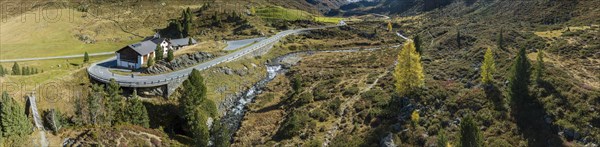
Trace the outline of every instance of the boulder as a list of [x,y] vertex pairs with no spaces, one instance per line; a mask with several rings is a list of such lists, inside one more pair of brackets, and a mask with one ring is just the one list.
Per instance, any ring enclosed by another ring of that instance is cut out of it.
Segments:
[[396,143],[395,145],[393,138],[393,134],[392,133],[388,133],[385,137],[381,139],[380,143],[380,147],[396,147]]

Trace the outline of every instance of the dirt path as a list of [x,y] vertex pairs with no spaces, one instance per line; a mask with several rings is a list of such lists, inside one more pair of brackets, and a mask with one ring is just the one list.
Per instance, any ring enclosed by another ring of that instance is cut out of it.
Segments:
[[[361,94],[370,90],[376,85],[381,78],[389,73],[387,70],[381,74],[376,78],[372,84],[367,85],[367,87],[363,89],[358,93],[351,98],[347,100],[341,104],[338,113],[340,116],[333,124],[329,130],[328,130],[326,135],[325,136],[325,141],[323,142],[323,146],[327,146],[331,143],[332,139],[336,137],[339,129],[339,127],[344,117],[346,111],[348,107],[352,107],[361,97]],[[353,123],[351,118],[348,123]]]

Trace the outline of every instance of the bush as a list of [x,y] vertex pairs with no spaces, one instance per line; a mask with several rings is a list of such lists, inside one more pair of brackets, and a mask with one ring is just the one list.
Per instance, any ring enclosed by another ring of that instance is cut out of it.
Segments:
[[349,88],[346,88],[343,93],[344,96],[350,96],[355,95],[359,93],[359,88],[355,85]]
[[327,93],[325,89],[315,89],[313,92],[314,101],[315,100],[317,101],[322,100],[326,100],[330,98]]
[[276,138],[281,139],[289,139],[295,136],[297,136],[301,134],[301,130],[306,127],[310,120],[310,119],[306,113],[302,111],[295,111],[286,119],[280,128],[275,136]]
[[322,122],[326,121],[329,116],[328,113],[325,112],[321,110],[312,110],[314,111],[310,112],[309,116],[320,121],[321,122]]
[[337,112],[340,107],[340,106],[342,103],[342,101],[338,98],[335,99],[331,102],[327,104],[327,108],[328,108],[330,112],[335,113]]
[[301,106],[304,105],[308,104],[314,101],[313,95],[309,93],[303,93],[299,95],[299,99],[296,102],[297,104]]

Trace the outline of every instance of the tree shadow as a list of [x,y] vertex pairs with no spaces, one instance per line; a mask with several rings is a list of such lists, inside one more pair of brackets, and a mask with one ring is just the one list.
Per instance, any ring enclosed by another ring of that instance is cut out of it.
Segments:
[[524,97],[520,97],[521,101],[513,106],[515,111],[511,112],[516,121],[517,126],[519,131],[527,141],[529,146],[559,147],[564,143],[558,134],[558,127],[550,123],[545,122],[545,117],[548,114],[543,105],[537,98],[530,96],[526,96]]
[[503,112],[507,110],[506,106],[505,105],[504,99],[502,95],[502,93],[498,87],[494,85],[485,85],[484,88],[486,97],[491,100],[494,106],[494,109],[497,111],[501,111]]
[[147,102],[143,102],[148,112],[149,116],[150,122],[149,121],[150,128],[154,128],[154,129],[162,127],[163,131],[167,133],[169,137],[176,140],[180,142],[191,142],[190,138],[184,136],[188,135],[184,129],[185,123],[184,119],[179,116],[178,106],[170,103],[164,104],[158,104]]

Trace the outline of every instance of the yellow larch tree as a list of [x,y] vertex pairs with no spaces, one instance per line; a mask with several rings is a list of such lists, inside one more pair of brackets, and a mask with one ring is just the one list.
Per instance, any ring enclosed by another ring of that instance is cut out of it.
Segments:
[[421,62],[420,55],[416,51],[414,43],[412,40],[408,40],[404,45],[402,49],[398,55],[398,61],[395,68],[393,75],[396,81],[395,86],[398,93],[404,96],[407,96],[412,94],[424,86],[424,75],[423,68]]
[[390,22],[388,22],[387,27],[388,31],[390,31],[391,32],[393,28],[392,23]]
[[482,83],[487,84],[491,84],[493,79],[493,74],[495,71],[495,63],[492,50],[489,48],[488,48],[484,56],[484,60],[481,66],[481,71]]

